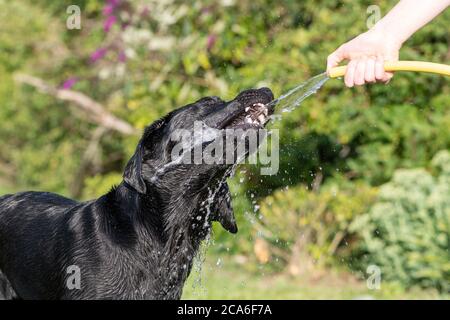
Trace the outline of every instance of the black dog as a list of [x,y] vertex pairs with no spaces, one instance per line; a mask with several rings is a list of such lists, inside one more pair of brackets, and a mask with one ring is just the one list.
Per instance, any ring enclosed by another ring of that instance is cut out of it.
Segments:
[[[171,158],[171,133],[178,129],[192,130],[195,121],[201,121],[210,127],[223,131],[230,128],[253,129],[262,127],[272,109],[264,106],[274,98],[269,88],[244,91],[231,101],[225,102],[217,97],[208,97],[174,111],[146,128],[133,156],[126,166],[123,182],[108,193],[98,199],[82,203],[54,194],[42,192],[26,192],[0,197],[0,298],[9,299],[180,299],[183,285],[190,272],[193,260],[201,242],[209,232],[212,221],[219,221],[225,229],[233,233],[238,232],[225,179],[229,171],[230,164],[186,164],[173,162]],[[168,170],[161,170],[169,165]]]

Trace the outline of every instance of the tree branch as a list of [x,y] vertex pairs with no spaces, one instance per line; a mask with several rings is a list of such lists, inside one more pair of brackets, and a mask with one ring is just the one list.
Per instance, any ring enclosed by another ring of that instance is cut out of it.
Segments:
[[61,100],[73,102],[75,104],[86,113],[91,121],[105,128],[117,131],[126,135],[137,135],[138,131],[133,126],[110,113],[99,103],[82,93],[76,91],[56,88],[48,84],[41,79],[28,75],[22,74],[18,74],[14,76],[17,82],[29,85],[44,93],[51,95]]

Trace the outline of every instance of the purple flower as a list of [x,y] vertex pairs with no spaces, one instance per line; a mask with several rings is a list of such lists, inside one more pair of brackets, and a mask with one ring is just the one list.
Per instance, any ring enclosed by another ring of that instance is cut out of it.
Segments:
[[109,31],[116,21],[116,17],[112,15],[110,16],[108,16],[104,23],[103,27],[105,32],[109,32]]
[[108,0],[104,7],[103,8],[103,14],[104,16],[108,16],[112,15],[115,9],[116,9],[120,2],[119,0]]
[[120,1],[121,0],[107,0],[106,2],[111,5],[115,7],[119,5]]
[[68,90],[72,88],[74,84],[78,82],[78,79],[75,77],[71,77],[69,78],[62,84],[62,88]]
[[207,7],[203,7],[200,12],[201,15],[208,14],[211,12],[212,7],[210,6],[205,6]]
[[216,43],[217,37],[215,34],[212,34],[208,36],[207,41],[207,49],[210,50],[211,50],[215,43]]
[[123,22],[121,25],[122,30],[124,30],[131,24],[128,22]]
[[148,7],[146,6],[145,6],[142,11],[141,14],[142,17],[147,17],[149,15],[150,11]]
[[104,16],[108,16],[112,14],[114,10],[114,7],[112,5],[108,4],[104,6],[102,11]]
[[95,62],[104,57],[107,52],[107,48],[99,48],[91,54],[90,58],[91,62]]
[[118,60],[121,62],[125,62],[126,60],[126,56],[124,52],[122,52],[124,51],[120,52],[118,56]]

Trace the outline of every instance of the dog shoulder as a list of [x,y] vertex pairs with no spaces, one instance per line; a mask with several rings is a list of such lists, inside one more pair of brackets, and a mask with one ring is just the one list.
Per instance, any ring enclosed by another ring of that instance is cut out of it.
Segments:
[[56,213],[66,210],[78,204],[76,201],[59,195],[47,192],[20,192],[20,193],[5,195],[0,198],[0,224],[2,220],[9,217],[10,218],[18,219],[25,218],[32,216],[36,216],[43,213],[50,214],[52,211]]

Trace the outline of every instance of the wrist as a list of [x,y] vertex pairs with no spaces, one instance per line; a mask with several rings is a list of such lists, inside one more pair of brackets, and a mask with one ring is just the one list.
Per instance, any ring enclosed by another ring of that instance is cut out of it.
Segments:
[[382,41],[386,44],[394,49],[399,50],[403,44],[409,37],[408,35],[404,35],[395,28],[390,27],[383,19],[376,24],[368,31],[376,37],[383,40]]

